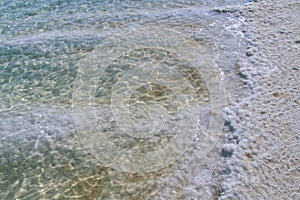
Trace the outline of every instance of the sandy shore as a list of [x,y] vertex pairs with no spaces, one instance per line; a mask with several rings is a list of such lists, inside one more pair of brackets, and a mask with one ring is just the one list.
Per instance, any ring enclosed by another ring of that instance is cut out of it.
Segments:
[[239,74],[251,90],[251,95],[231,104],[226,110],[230,132],[227,142],[232,144],[233,154],[227,161],[225,168],[224,182],[220,199],[300,199],[300,120],[300,94],[299,90],[300,80],[300,56],[299,52],[300,44],[300,2],[296,0],[288,1],[255,1],[247,4],[242,8],[240,14],[246,18],[244,30],[247,50],[239,62]]

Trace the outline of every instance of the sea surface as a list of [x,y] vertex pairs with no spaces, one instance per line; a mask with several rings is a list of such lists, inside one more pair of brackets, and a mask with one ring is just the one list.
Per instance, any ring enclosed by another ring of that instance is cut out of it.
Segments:
[[77,0],[73,1],[63,0],[38,1],[2,0],[0,6],[0,199],[182,199],[212,199],[217,197],[220,192],[213,170],[213,161],[219,158],[213,153],[209,161],[205,160],[221,136],[224,123],[222,112],[228,98],[243,94],[242,86],[239,82],[235,71],[243,38],[242,29],[243,18],[233,11],[246,2],[241,0],[221,0],[213,1],[203,0],[145,1],[121,1],[113,0],[93,1]]

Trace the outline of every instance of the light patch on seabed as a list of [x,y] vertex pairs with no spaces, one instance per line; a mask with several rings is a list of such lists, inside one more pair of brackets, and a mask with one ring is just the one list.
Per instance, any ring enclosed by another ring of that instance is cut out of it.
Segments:
[[[111,106],[112,118],[110,123],[114,121],[122,132],[134,137],[146,139],[169,129],[179,124],[178,130],[174,129],[172,135],[176,134],[174,141],[170,141],[163,151],[159,150],[155,156],[155,152],[147,153],[141,155],[130,153],[126,155],[119,155],[121,160],[114,164],[108,165],[121,171],[136,172],[146,172],[161,168],[169,163],[185,151],[192,142],[194,135],[198,135],[198,126],[204,123],[198,117],[202,106],[210,105],[211,112],[216,114],[210,116],[207,133],[208,137],[203,137],[202,142],[207,144],[203,144],[202,151],[204,155],[210,151],[218,137],[223,125],[220,115],[225,99],[223,86],[218,76],[219,70],[210,62],[209,55],[204,49],[195,42],[189,41],[178,32],[148,27],[120,34],[103,42],[101,46],[80,63],[78,78],[75,83],[75,89],[73,93],[73,107],[76,118],[75,124],[83,143],[89,146],[91,153],[101,161],[103,156],[113,159],[118,152],[113,152],[116,147],[106,152],[107,147],[112,145],[104,136],[109,133],[97,135],[91,133],[96,125],[95,106],[97,106],[96,90],[98,77],[103,77],[100,81],[100,94],[99,99],[106,98]],[[139,108],[144,103],[149,110],[162,112],[163,119],[159,120],[155,114],[151,116],[156,124],[149,121],[140,125],[130,120],[136,117],[131,115],[130,103],[134,98]],[[132,94],[143,86],[147,86],[151,95],[142,99],[138,100],[138,96],[133,98]],[[162,86],[171,92],[167,96],[162,95]],[[86,109],[86,121],[82,119],[82,106]],[[131,159],[126,170],[125,162]],[[99,138],[92,144],[91,138]],[[100,128],[109,124],[99,124]],[[166,97],[169,102],[162,103]],[[77,119],[77,109],[79,109],[79,115]],[[97,144],[99,140],[103,144]],[[105,148],[99,147],[105,144]],[[118,58],[119,54],[123,58]]]

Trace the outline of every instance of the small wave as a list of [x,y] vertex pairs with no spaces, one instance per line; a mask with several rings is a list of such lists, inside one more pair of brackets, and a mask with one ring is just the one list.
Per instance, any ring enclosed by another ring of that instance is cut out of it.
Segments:
[[18,45],[26,43],[30,43],[35,44],[45,41],[54,40],[61,38],[74,39],[98,38],[100,38],[106,37],[114,32],[111,31],[102,32],[90,30],[75,30],[65,31],[56,30],[52,31],[49,31],[31,35],[18,37],[10,40],[6,42],[6,44],[13,45]]

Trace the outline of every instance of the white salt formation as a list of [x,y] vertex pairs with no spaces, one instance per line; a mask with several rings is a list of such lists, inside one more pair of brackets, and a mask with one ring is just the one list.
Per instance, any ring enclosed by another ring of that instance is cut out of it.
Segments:
[[251,89],[252,95],[231,106],[226,111],[232,128],[231,139],[237,147],[232,156],[226,163],[226,168],[229,172],[225,177],[220,199],[300,199],[300,105],[300,92],[299,88],[300,82],[300,5],[299,1],[270,1],[266,0],[247,4],[242,11],[243,15],[246,19],[244,28],[247,48],[247,52],[240,62],[240,72],[246,83]]

